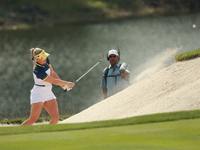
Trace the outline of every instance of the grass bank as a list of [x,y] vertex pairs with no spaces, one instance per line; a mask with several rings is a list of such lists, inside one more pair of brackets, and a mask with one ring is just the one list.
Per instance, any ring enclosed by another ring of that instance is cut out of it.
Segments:
[[60,150],[64,149],[77,150],[89,150],[93,149],[98,150],[103,150],[101,149],[109,150],[113,149],[118,150],[127,150],[132,149],[147,150],[180,150],[196,150],[200,148],[199,142],[200,138],[199,134],[200,126],[200,110],[190,111],[167,113],[143,116],[117,120],[105,121],[88,123],[72,124],[44,125],[29,126],[7,127],[0,127],[0,144],[1,149],[11,150],[16,149],[27,149],[32,150],[39,149],[46,150],[44,149],[53,150],[55,149]]
[[87,123],[66,124],[48,125],[42,125],[28,126],[24,126],[4,127],[0,128],[0,135],[19,134],[35,133],[48,132],[68,131],[71,130],[79,130],[97,128],[103,128],[108,127],[119,126],[134,125],[139,124],[154,123],[159,122],[174,121],[186,119],[191,119],[200,118],[200,110],[196,110],[194,111],[186,111],[178,112],[164,113],[151,115],[147,115],[135,117],[128,118],[124,119],[114,120],[102,121]]
[[199,49],[188,52],[181,54],[175,56],[175,60],[176,62],[179,61],[183,61],[193,59],[199,57],[200,57],[200,47]]

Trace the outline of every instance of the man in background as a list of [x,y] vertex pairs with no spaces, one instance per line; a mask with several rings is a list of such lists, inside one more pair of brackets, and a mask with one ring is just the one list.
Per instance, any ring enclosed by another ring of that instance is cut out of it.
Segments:
[[129,86],[129,81],[130,73],[127,66],[126,67],[126,63],[124,63],[120,64],[119,59],[120,61],[120,53],[116,50],[110,50],[107,55],[107,59],[110,63],[109,67],[106,67],[103,71],[102,79],[101,83],[101,87],[103,92],[104,98],[105,99],[110,96],[113,95]]

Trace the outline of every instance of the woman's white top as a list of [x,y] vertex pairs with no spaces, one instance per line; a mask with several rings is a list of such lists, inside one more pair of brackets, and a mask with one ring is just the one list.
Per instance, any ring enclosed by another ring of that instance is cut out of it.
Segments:
[[33,103],[44,102],[49,100],[56,99],[56,98],[52,91],[52,84],[48,82],[44,81],[50,74],[50,67],[49,69],[50,62],[48,58],[46,64],[42,65],[36,62],[36,66],[34,68],[33,72],[33,76],[35,84],[32,90],[31,89],[30,101],[31,99],[31,104]]

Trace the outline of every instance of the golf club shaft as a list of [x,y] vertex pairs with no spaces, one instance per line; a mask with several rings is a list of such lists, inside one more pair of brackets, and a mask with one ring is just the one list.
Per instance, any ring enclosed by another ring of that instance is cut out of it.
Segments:
[[[95,67],[103,60],[104,56],[102,53],[102,58],[91,68],[79,78],[74,82],[76,83],[81,79],[89,72]],[[69,88],[66,84],[66,90],[65,88],[64,92],[71,90],[71,88]]]
[[92,67],[85,73],[79,78],[74,82],[76,83],[81,79],[88,73],[95,67],[102,61],[104,56],[103,55],[102,53],[102,58]]

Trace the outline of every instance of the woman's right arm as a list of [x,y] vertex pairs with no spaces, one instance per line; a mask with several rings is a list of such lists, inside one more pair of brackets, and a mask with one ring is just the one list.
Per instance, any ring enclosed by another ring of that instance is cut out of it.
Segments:
[[44,81],[49,82],[53,84],[63,86],[67,85],[68,87],[72,88],[76,85],[74,83],[61,80],[62,79],[57,79],[50,76],[48,76],[48,77],[44,79]]

